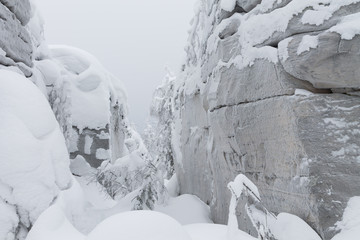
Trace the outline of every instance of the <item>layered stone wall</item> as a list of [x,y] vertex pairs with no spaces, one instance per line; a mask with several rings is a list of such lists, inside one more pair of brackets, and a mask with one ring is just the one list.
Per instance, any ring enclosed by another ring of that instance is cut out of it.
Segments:
[[[175,99],[176,115],[173,146],[180,144],[180,149],[176,155],[178,176],[182,193],[194,194],[210,205],[213,219],[218,223],[226,223],[230,196],[227,185],[239,173],[245,174],[259,187],[263,206],[275,213],[286,212],[298,215],[314,228],[323,239],[330,239],[336,232],[334,225],[341,217],[350,197],[360,195],[360,136],[359,117],[360,99],[358,93],[360,87],[359,58],[359,35],[344,36],[341,29],[348,16],[360,12],[360,3],[356,1],[342,5],[333,0],[326,4],[302,1],[237,1],[234,9],[222,9],[221,2],[203,0],[194,22],[187,47],[188,57],[181,77],[177,84]],[[247,199],[243,199],[238,207],[239,228],[257,235],[244,207]],[[328,13],[328,17],[321,19],[322,10]],[[313,14],[317,17],[309,18]]]

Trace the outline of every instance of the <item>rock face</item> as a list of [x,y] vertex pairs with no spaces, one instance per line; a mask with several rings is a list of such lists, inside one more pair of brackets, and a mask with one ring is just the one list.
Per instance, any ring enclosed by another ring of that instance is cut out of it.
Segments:
[[0,2],[5,6],[12,12],[14,13],[16,17],[21,23],[24,27],[30,20],[31,16],[31,6],[29,1],[25,0],[1,0]]
[[12,1],[4,0],[0,2],[0,33],[2,37],[0,39],[0,46],[4,53],[0,54],[0,63],[5,66],[20,66],[20,68],[25,68],[32,67],[32,57],[33,47],[28,30],[24,26],[29,22],[30,18],[30,4],[28,0],[20,0]]
[[[259,187],[263,205],[273,213],[287,212],[298,215],[317,231],[323,239],[330,239],[336,232],[335,223],[340,220],[349,198],[360,194],[360,162],[359,117],[360,99],[357,92],[360,83],[359,60],[359,25],[354,23],[359,19],[360,5],[359,1],[311,1],[298,0],[288,1],[238,1],[233,10],[221,8],[220,1],[203,0],[195,17],[186,49],[188,57],[177,85],[174,100],[175,117],[173,139],[177,171],[182,193],[195,194],[210,205],[214,222],[226,223],[230,194],[226,186],[238,173],[243,173]],[[256,235],[255,230],[244,209],[245,198],[238,207],[239,228]],[[254,3],[249,9],[245,9],[241,2]]]

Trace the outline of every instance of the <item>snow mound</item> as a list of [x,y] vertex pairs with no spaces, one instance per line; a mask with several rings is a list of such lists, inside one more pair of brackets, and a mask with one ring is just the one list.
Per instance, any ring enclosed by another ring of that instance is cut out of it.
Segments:
[[[71,102],[71,108],[70,112],[72,125],[77,127],[81,131],[86,128],[93,129],[104,129],[110,122],[110,118],[111,112],[110,107],[118,102],[122,103],[126,102],[126,95],[123,89],[122,83],[106,70],[96,58],[90,54],[82,50],[67,46],[50,46],[51,56],[51,60],[56,63],[59,70],[53,70],[49,76],[50,80],[55,73],[60,70],[61,80],[69,82],[69,91]],[[46,70],[46,67],[41,68]]]
[[272,232],[276,239],[281,240],[322,240],[319,236],[307,223],[300,218],[294,215],[286,213],[280,213],[275,221],[270,221],[269,226]]
[[38,220],[35,225],[29,233],[26,240],[65,240],[63,239],[70,240],[81,240],[86,238],[81,233],[76,230],[68,220],[63,211],[58,205],[53,205],[44,212]]
[[69,169],[69,160],[64,138],[48,102],[45,97],[34,84],[23,76],[16,73],[0,69],[0,143],[1,147],[0,156],[0,206],[1,210],[0,219],[0,239],[11,239],[17,231],[16,238],[23,239],[28,230],[39,216],[54,200],[60,191],[71,187],[71,175]]
[[359,239],[360,233],[360,197],[357,196],[350,199],[346,208],[344,212],[342,220],[336,224],[337,228],[341,230],[341,232],[335,236],[332,240],[355,240]]
[[[192,224],[184,227],[185,229],[191,237],[192,240],[223,240],[227,239],[228,228],[229,227],[225,225],[211,224]],[[238,230],[235,235],[234,240],[254,240],[257,239],[253,237],[242,231]]]
[[141,240],[170,240],[168,239],[177,240],[189,240],[191,239],[182,227],[177,221],[166,215],[161,213],[149,211],[132,211],[113,216],[107,219],[97,226],[95,230],[90,233],[87,240],[100,240],[104,239],[109,240],[118,240],[120,236],[122,239]]
[[166,206],[159,205],[155,207],[155,211],[161,212],[168,215],[177,220],[180,224],[184,225],[198,223],[212,223],[212,221],[209,214],[210,210],[208,206],[204,203],[197,197],[192,195],[185,194],[175,198],[170,198]]

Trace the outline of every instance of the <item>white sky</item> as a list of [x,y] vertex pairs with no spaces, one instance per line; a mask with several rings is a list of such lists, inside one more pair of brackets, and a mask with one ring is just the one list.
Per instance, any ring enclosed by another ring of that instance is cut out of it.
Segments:
[[190,21],[194,14],[193,10],[196,0],[59,0],[36,0],[37,4],[45,21],[45,36],[49,44],[65,44],[81,48],[96,56],[108,70],[117,76],[125,85],[128,95],[128,101],[130,113],[130,120],[135,123],[138,130],[142,132],[149,114],[150,101],[155,87],[161,83],[165,73],[164,69],[167,65],[177,74],[185,55],[184,50],[187,38],[187,31],[190,27]]

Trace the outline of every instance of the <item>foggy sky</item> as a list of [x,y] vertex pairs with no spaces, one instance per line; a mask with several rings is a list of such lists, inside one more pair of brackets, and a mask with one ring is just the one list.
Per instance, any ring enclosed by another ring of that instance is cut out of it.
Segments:
[[196,0],[63,0],[36,0],[37,5],[40,10],[45,21],[45,36],[48,44],[64,44],[74,46],[85,50],[96,56],[108,70],[122,80],[126,88],[130,113],[130,120],[135,123],[138,130],[141,132],[149,115],[149,106],[155,87],[161,83],[165,73],[166,65],[177,74],[185,55],[184,50],[187,38],[187,31],[190,27],[190,21],[194,14],[193,10]]

